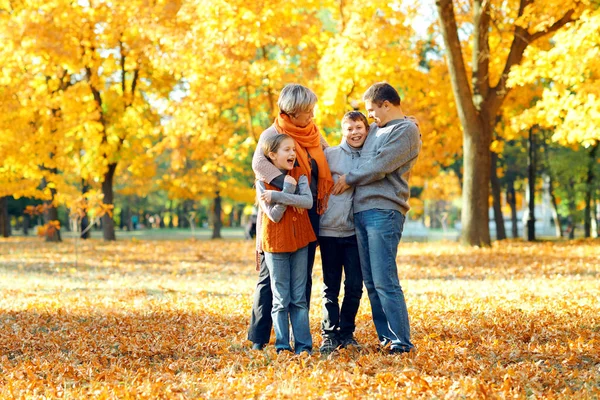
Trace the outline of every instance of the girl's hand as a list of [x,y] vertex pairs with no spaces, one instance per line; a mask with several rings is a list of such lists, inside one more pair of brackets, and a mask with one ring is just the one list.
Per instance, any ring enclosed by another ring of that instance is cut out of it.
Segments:
[[267,203],[270,203],[271,201],[271,195],[272,191],[271,190],[267,190],[261,194],[261,200]]
[[294,185],[297,185],[297,181],[292,176],[286,175],[284,179],[284,182],[287,183]]

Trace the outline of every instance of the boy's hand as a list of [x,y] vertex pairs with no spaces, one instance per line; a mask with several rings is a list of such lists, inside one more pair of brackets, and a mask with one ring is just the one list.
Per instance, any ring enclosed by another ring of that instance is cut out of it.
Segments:
[[271,196],[272,192],[271,190],[267,190],[261,194],[261,200],[267,203],[270,203],[271,201]]
[[284,182],[287,183],[294,185],[297,185],[297,183],[296,179],[291,176],[287,175],[286,175],[284,179]]
[[332,192],[333,195],[337,195],[342,193],[348,189],[350,188],[350,186],[346,184],[346,175],[342,175],[338,180],[333,187]]

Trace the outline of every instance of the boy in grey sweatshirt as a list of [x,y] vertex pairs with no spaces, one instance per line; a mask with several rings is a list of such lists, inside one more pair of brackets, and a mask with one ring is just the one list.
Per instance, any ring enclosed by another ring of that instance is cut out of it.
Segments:
[[405,116],[402,110],[398,93],[391,85],[383,82],[372,85],[363,96],[368,113],[375,121],[364,144],[359,167],[340,177],[333,189],[333,194],[338,194],[351,187],[355,187],[354,204],[354,217],[363,277],[370,301],[374,323],[381,345],[390,344],[390,353],[409,353],[414,347],[410,340],[410,329],[407,309],[403,293],[399,281],[396,261],[397,249],[402,233],[406,213],[409,209],[408,200],[410,192],[408,182],[411,170],[415,163],[421,148],[421,136],[417,126]]
[[[330,196],[327,209],[320,218],[319,241],[323,272],[323,312],[322,331],[323,341],[320,349],[320,353],[329,353],[340,347],[359,346],[354,338],[355,322],[362,295],[362,276],[359,258],[357,238],[355,233],[353,205],[354,190],[351,189],[337,195]],[[357,166],[363,144],[367,136],[369,124],[366,117],[358,111],[352,111],[345,114],[342,120],[343,139],[340,145],[325,149],[325,153],[334,181]],[[341,308],[338,301],[342,278],[342,270],[344,274],[344,296]]]

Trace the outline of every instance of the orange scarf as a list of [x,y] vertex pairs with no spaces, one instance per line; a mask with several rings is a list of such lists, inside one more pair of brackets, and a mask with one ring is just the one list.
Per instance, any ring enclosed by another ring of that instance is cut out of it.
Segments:
[[317,201],[317,212],[320,216],[327,208],[327,203],[334,184],[328,164],[321,145],[321,136],[317,127],[314,122],[303,128],[295,126],[286,114],[280,114],[275,121],[275,125],[278,132],[287,134],[295,140],[296,144],[296,153],[299,166],[299,171],[293,174],[306,175],[310,185],[311,179],[311,165],[309,156],[316,161],[318,168]]

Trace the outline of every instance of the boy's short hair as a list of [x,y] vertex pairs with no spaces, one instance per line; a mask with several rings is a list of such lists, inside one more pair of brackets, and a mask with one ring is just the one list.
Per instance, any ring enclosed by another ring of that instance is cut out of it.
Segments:
[[397,106],[401,105],[401,100],[399,95],[395,88],[386,82],[378,82],[369,87],[363,96],[363,101],[370,101],[378,106],[382,105],[385,100],[389,101],[392,105]]
[[317,96],[311,89],[299,84],[287,84],[282,90],[279,96],[278,103],[281,112],[290,115],[295,115],[299,113],[309,111],[313,108],[317,101]]
[[362,121],[364,125],[364,126],[367,130],[369,129],[369,125],[368,120],[364,114],[359,111],[353,110],[355,111],[350,111],[346,113],[343,117],[341,121],[342,126],[344,124],[343,123],[349,120],[356,121]]

